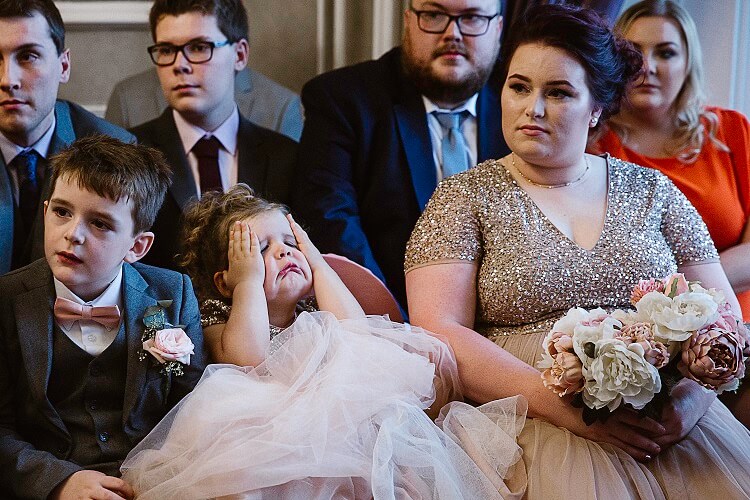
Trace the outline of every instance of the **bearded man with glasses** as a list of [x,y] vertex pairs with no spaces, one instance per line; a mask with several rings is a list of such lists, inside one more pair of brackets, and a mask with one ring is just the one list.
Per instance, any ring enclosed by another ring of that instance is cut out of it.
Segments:
[[301,93],[306,119],[301,140],[295,187],[292,192],[294,211],[311,226],[311,237],[321,251],[341,254],[365,266],[382,279],[405,309],[403,261],[406,242],[422,210],[440,180],[490,158],[497,158],[509,153],[501,133],[498,89],[487,84],[498,57],[503,23],[500,0],[413,0],[404,13],[403,43],[380,58],[320,75],[306,84]]
[[157,118],[131,129],[140,142],[162,150],[173,169],[173,181],[152,230],[156,237],[152,248],[144,262],[157,266],[178,269],[174,256],[179,252],[181,215],[190,202],[210,190],[226,190],[239,182],[249,184],[258,195],[282,203],[288,202],[289,184],[296,154],[296,143],[285,136],[254,124],[240,115],[235,99],[235,74],[246,67],[248,55],[248,25],[247,14],[241,0],[156,0],[150,12],[150,27],[155,44],[147,48],[151,61],[155,64],[161,87],[169,107]]

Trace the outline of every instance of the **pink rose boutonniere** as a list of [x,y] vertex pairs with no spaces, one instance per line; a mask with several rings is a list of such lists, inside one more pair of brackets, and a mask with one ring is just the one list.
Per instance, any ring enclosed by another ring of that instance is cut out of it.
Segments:
[[143,348],[139,356],[141,360],[145,360],[150,353],[162,366],[162,373],[166,375],[171,373],[178,376],[184,373],[183,366],[190,364],[190,357],[194,352],[194,345],[189,337],[180,325],[171,325],[166,320],[165,309],[172,304],[171,300],[158,301],[156,306],[151,306],[146,309],[143,320],[146,327],[141,339]]

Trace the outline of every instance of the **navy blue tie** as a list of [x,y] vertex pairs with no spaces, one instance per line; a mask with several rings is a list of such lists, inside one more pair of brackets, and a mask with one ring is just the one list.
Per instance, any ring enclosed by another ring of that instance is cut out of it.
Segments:
[[37,171],[39,156],[35,150],[31,149],[22,152],[16,156],[12,162],[15,167],[18,182],[19,194],[19,210],[22,223],[26,232],[30,231],[31,226],[38,208],[40,192]]

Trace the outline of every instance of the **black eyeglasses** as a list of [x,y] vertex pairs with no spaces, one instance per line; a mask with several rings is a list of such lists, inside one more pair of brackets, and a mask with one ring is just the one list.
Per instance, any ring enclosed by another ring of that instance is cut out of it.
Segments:
[[417,15],[418,23],[418,27],[425,32],[435,34],[440,34],[445,32],[451,22],[455,21],[458,27],[459,32],[464,36],[480,36],[485,34],[488,30],[489,24],[492,20],[500,15],[499,12],[491,16],[475,14],[450,15],[446,13],[438,11],[420,11],[413,9],[409,9]]
[[232,43],[229,39],[221,42],[216,42],[201,40],[192,40],[182,45],[175,45],[167,43],[162,43],[151,46],[147,48],[149,54],[154,64],[161,66],[170,66],[175,62],[178,52],[182,52],[183,55],[190,63],[197,64],[208,62],[212,57],[214,49],[228,45]]

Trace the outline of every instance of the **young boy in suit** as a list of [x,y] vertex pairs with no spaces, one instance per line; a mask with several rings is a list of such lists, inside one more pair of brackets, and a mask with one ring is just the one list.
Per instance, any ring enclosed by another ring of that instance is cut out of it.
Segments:
[[292,169],[296,160],[296,142],[278,133],[256,125],[240,115],[235,98],[235,74],[246,67],[248,56],[248,19],[242,0],[155,0],[150,12],[149,21],[154,44],[148,50],[169,107],[157,118],[132,129],[139,142],[156,148],[163,152],[173,170],[173,180],[153,228],[158,240],[144,262],[162,267],[178,269],[174,255],[180,252],[179,231],[183,212],[191,202],[209,190],[225,191],[238,182],[249,184],[259,196],[285,204],[288,200]]
[[0,277],[0,491],[24,498],[132,498],[133,489],[119,478],[119,465],[128,453],[184,395],[196,385],[204,367],[198,307],[190,279],[186,275],[137,263],[150,248],[155,236],[149,231],[170,181],[170,171],[159,151],[99,135],[80,139],[52,158],[51,194],[44,204],[45,258]]

